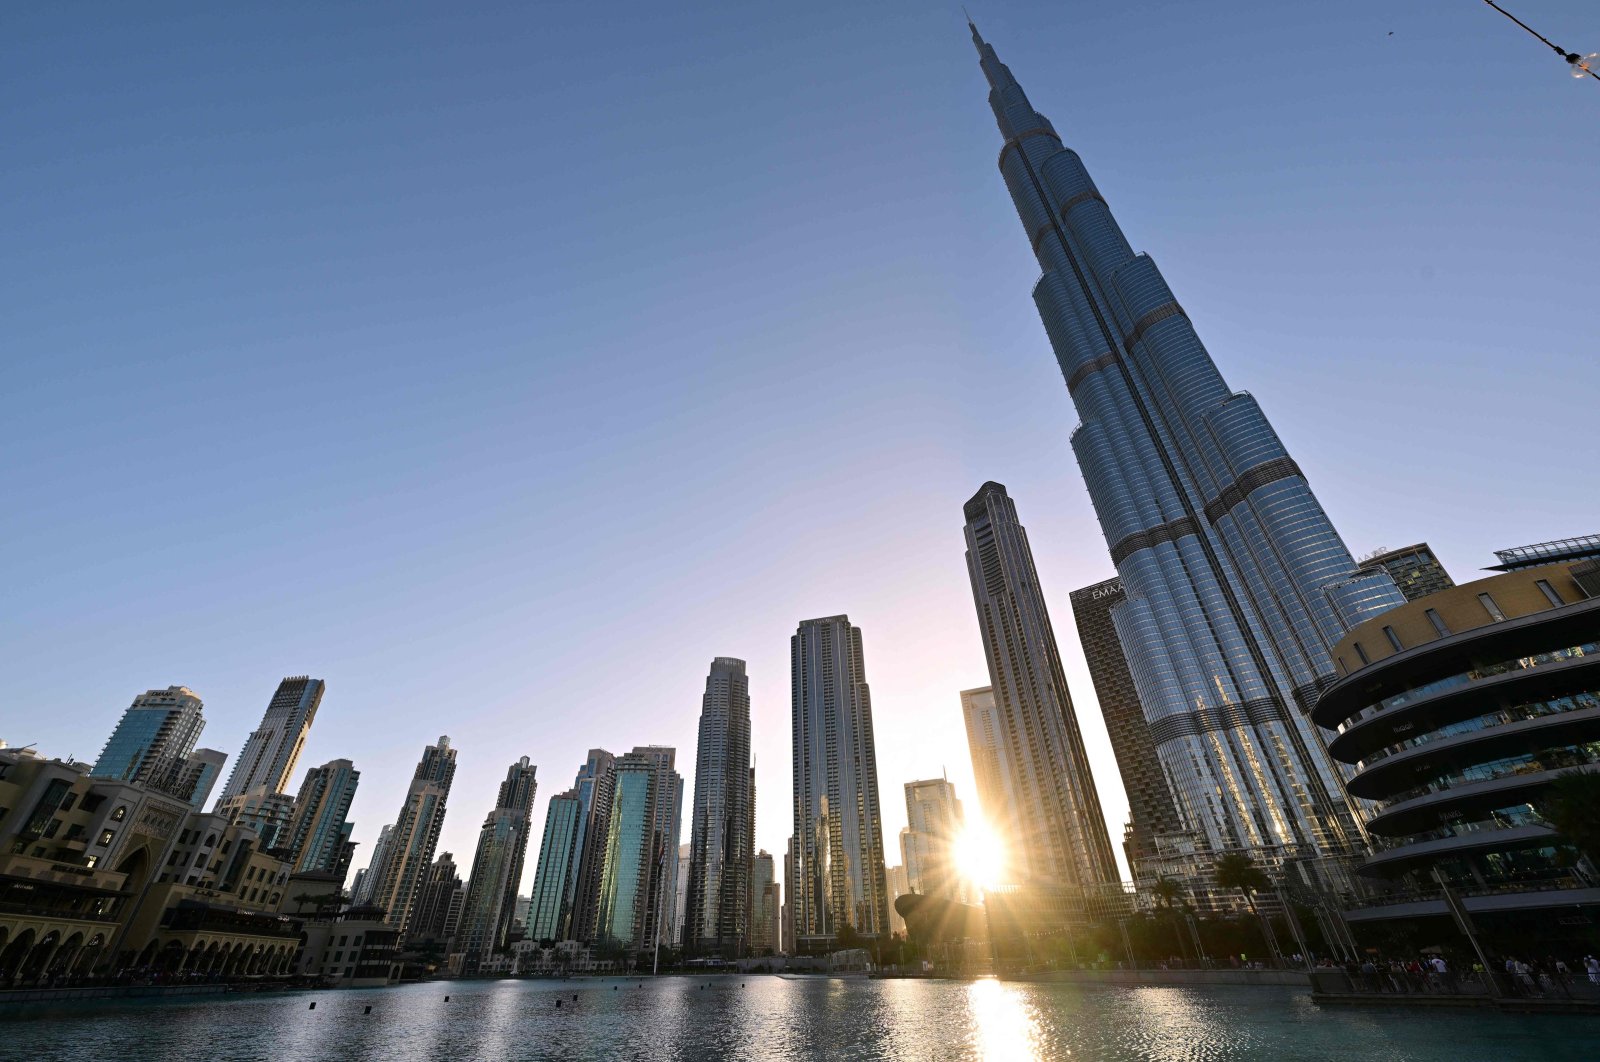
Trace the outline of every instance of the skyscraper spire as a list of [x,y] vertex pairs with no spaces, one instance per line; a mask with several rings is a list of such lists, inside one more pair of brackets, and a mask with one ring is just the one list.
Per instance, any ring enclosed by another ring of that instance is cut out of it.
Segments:
[[974,33],[994,115],[1003,137],[999,168],[1043,273],[1032,294],[1081,420],[1071,442],[1127,596],[1112,614],[1159,757],[1174,789],[1184,827],[1201,850],[1248,849],[1267,862],[1346,851],[1359,841],[1359,828],[1321,738],[1304,713],[1337,674],[1330,649],[1351,625],[1403,600],[1387,575],[1360,572],[1296,465],[1250,394],[1230,391],[1152,260],[1131,248],[1077,154],[1065,148],[1049,120],[1036,111],[994,49]]

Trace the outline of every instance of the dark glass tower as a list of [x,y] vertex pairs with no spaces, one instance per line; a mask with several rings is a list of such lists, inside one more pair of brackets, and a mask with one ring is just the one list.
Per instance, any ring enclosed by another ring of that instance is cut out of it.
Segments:
[[1032,293],[1082,423],[1071,436],[1074,450],[1127,598],[1113,610],[1113,621],[1184,826],[1201,850],[1245,849],[1267,862],[1348,851],[1359,844],[1361,831],[1321,738],[1305,714],[1335,675],[1330,648],[1353,624],[1404,601],[1386,572],[1361,573],[1301,473],[1251,395],[1230,390],[1150,257],[1134,253],[1076,153],[1068,149],[974,27],[972,31],[1002,137],[999,167],[1043,273]]
[[1141,861],[1157,853],[1156,837],[1181,832],[1177,812],[1158,757],[1112,620],[1112,609],[1124,599],[1122,584],[1115,578],[1075,591],[1069,596],[1087,665],[1128,800],[1129,826],[1124,841],[1128,864],[1138,879]]
[[683,946],[692,952],[732,959],[742,958],[750,948],[753,854],[751,845],[754,813],[750,702],[745,661],[733,658],[714,658],[708,674],[699,725],[684,924],[682,931]]

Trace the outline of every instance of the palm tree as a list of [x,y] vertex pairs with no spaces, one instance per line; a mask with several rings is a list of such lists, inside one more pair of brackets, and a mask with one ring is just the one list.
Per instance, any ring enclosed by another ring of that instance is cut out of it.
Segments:
[[1585,771],[1569,771],[1557,776],[1538,803],[1538,810],[1561,837],[1579,851],[1595,869],[1600,869],[1600,773]]
[[1259,914],[1253,893],[1271,887],[1271,881],[1265,872],[1255,864],[1248,855],[1238,852],[1227,852],[1220,856],[1215,864],[1216,880],[1219,887],[1227,889],[1238,889],[1243,895],[1252,913]]
[[1183,896],[1181,884],[1164,875],[1157,878],[1150,890],[1160,909],[1160,915],[1170,921],[1179,954],[1187,957],[1187,950],[1173,904]]
[[1157,902],[1162,908],[1170,910],[1176,900],[1182,896],[1182,889],[1179,883],[1167,876],[1160,876],[1151,887],[1151,891]]
[[1271,878],[1247,855],[1240,852],[1226,852],[1218,858],[1215,865],[1216,880],[1219,887],[1227,889],[1238,889],[1243,895],[1251,911],[1260,922],[1265,940],[1273,956],[1281,963],[1282,958],[1270,921],[1259,911],[1254,893],[1272,888]]

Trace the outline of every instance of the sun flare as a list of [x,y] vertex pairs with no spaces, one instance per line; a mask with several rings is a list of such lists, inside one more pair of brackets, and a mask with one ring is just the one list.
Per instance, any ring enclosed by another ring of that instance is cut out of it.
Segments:
[[981,890],[990,890],[1003,882],[1005,855],[1004,847],[998,835],[982,820],[974,819],[968,822],[954,843],[954,857],[958,869],[964,878]]

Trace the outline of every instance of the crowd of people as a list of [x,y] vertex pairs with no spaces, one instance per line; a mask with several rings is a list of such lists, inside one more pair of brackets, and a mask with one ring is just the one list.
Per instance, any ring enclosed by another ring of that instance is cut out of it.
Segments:
[[[1343,966],[1356,991],[1391,994],[1440,993],[1461,994],[1489,991],[1488,977],[1481,962],[1474,961],[1457,968],[1442,954],[1435,953],[1404,959],[1370,955],[1359,963],[1352,961]],[[1549,955],[1543,958],[1512,956],[1492,960],[1499,968],[1494,976],[1505,994],[1540,998],[1600,997],[1600,956],[1591,954],[1570,960]]]

